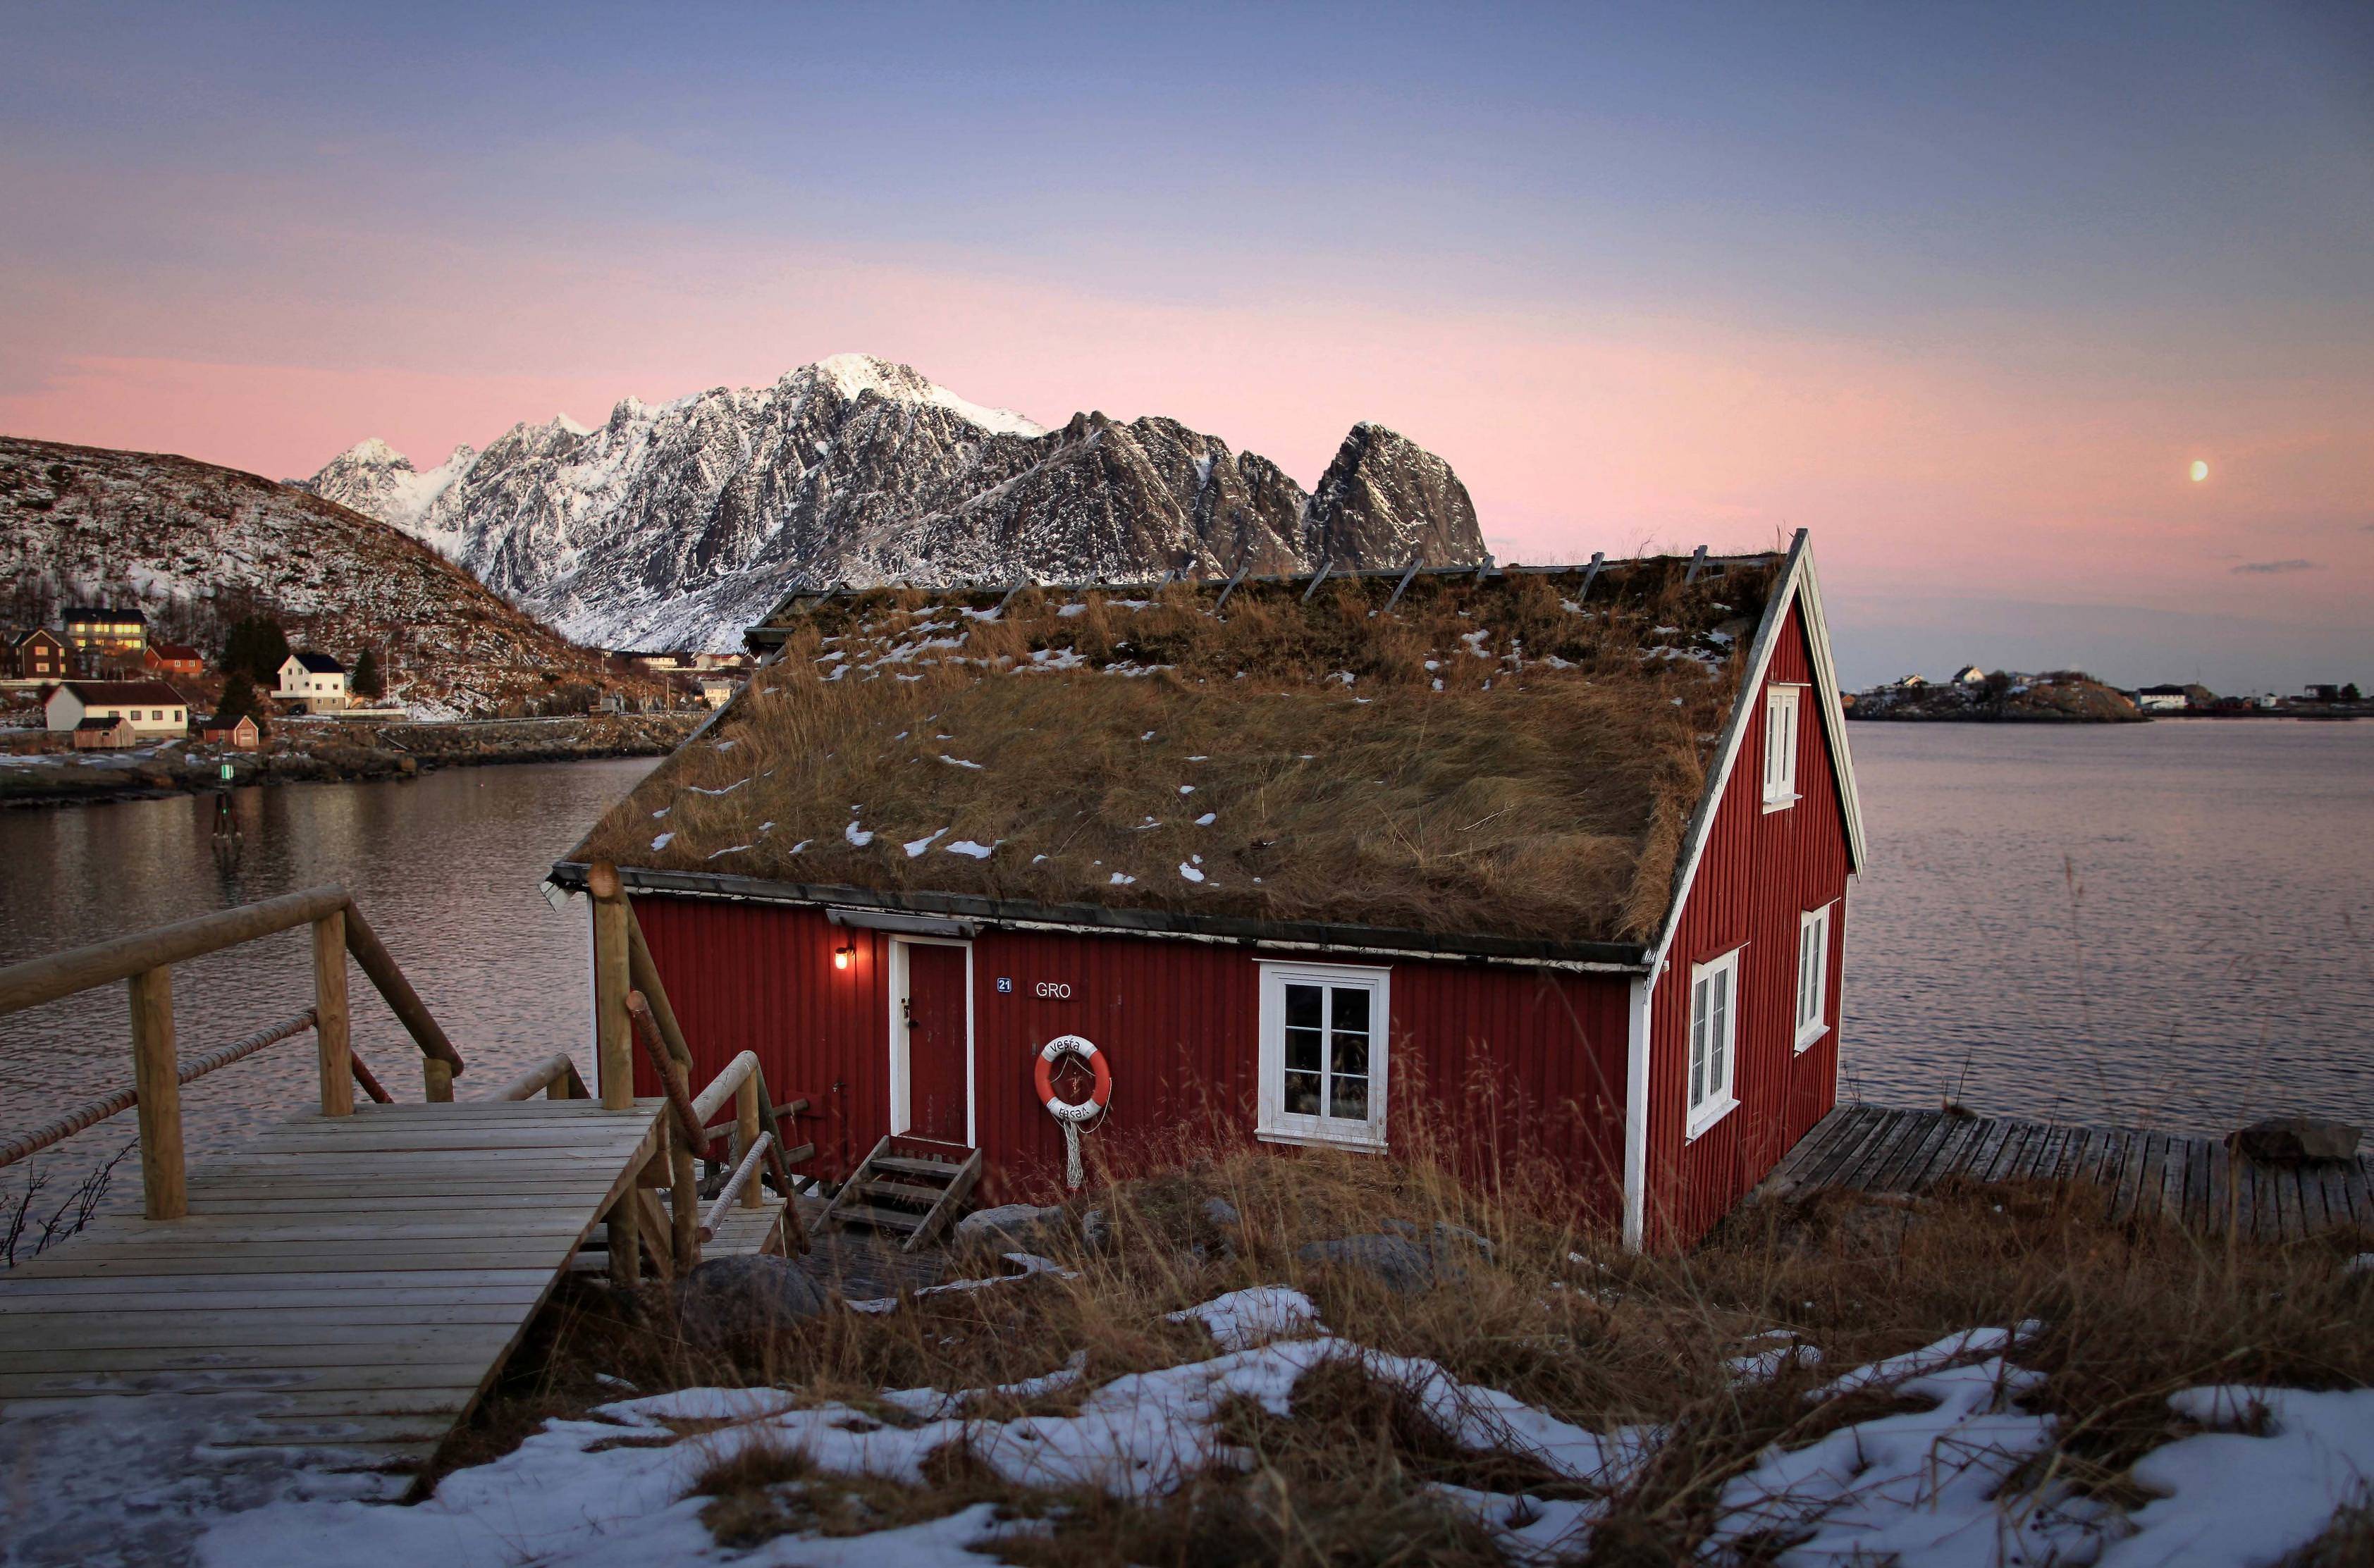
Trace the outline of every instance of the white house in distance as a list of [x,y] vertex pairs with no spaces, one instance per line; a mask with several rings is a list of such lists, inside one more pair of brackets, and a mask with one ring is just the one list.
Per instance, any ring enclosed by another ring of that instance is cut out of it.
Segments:
[[136,738],[160,738],[185,733],[188,727],[188,701],[170,685],[161,681],[69,681],[53,687],[44,701],[45,725],[53,732],[72,732],[89,719],[125,720]]
[[2175,685],[2162,685],[2140,688],[2134,695],[2138,708],[2147,711],[2182,711],[2190,706],[2190,697],[2186,687]]
[[332,655],[311,650],[293,651],[279,668],[276,696],[281,700],[297,702],[308,713],[343,711],[350,705],[350,676],[344,665]]
[[1957,685],[1965,686],[1981,685],[1987,677],[1987,672],[1973,663],[1963,667],[1955,672],[1950,680]]

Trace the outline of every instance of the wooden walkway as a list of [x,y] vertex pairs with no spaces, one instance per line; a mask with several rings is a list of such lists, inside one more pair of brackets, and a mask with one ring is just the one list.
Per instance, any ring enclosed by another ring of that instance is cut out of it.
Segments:
[[0,1398],[19,1412],[36,1402],[164,1389],[268,1396],[271,1408],[227,1431],[228,1445],[335,1446],[375,1466],[417,1463],[474,1407],[580,1247],[662,1145],[663,1099],[610,1111],[590,1099],[356,1106],[352,1116],[300,1115],[193,1176],[187,1217],[165,1222],[110,1216],[53,1251],[0,1274]]
[[1844,1105],[1818,1123],[1764,1183],[1759,1194],[1770,1197],[1826,1188],[1903,1194],[1922,1192],[1951,1177],[1978,1182],[2087,1182],[2103,1190],[2112,1222],[2155,1214],[2205,1232],[2223,1232],[2230,1221],[2247,1237],[2273,1241],[2296,1240],[2331,1229],[2360,1225],[2374,1231],[2374,1160],[2275,1165],[2235,1157],[2221,1141],[2166,1133],[2072,1126]]

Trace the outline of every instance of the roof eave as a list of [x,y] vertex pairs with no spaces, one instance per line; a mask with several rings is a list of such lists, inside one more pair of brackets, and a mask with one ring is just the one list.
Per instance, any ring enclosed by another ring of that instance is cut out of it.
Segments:
[[[878,890],[835,884],[796,883],[713,872],[681,872],[619,866],[618,876],[629,889],[820,907],[861,908],[971,919],[1000,925],[1052,927],[1109,934],[1517,964],[1622,973],[1644,972],[1651,960],[1649,947],[1642,943],[1545,941],[1475,934],[1445,934],[1327,922],[1280,921],[1085,904],[1049,905],[971,895]],[[566,860],[552,866],[550,881],[569,892],[583,891],[587,864]]]

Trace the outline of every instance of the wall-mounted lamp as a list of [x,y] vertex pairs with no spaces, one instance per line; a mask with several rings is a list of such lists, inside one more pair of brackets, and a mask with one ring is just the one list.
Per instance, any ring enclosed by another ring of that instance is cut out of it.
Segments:
[[834,950],[833,960],[836,970],[848,970],[852,965],[855,951],[853,942],[846,942]]

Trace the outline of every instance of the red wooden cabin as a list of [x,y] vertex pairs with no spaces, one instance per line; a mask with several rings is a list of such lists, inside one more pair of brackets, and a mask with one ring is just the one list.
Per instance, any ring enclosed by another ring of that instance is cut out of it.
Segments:
[[[605,818],[553,876],[573,890],[595,858],[617,862],[704,1079],[741,1049],[757,1051],[778,1098],[806,1100],[807,1173],[839,1182],[887,1134],[980,1151],[988,1199],[1047,1195],[1062,1187],[1065,1135],[1033,1084],[1042,1047],[1066,1034],[1094,1042],[1113,1085],[1087,1143],[1113,1160],[1207,1125],[1254,1141],[1377,1150],[1448,1132],[1465,1149],[1553,1159],[1631,1245],[1683,1246],[1707,1231],[1833,1106],[1848,886],[1863,853],[1840,704],[1805,534],[1785,555],[1478,572],[1474,568],[1134,590],[1045,590],[1026,604],[968,591],[796,596],[751,636],[770,658],[758,681]],[[1267,615],[1271,666],[1196,674],[1189,616]],[[1331,670],[1362,638],[1424,637],[1448,626],[1416,674]],[[1230,829],[1298,789],[1318,813],[1298,838]],[[1285,710],[1306,752],[1223,756],[1219,746]],[[1372,713],[1423,788],[1409,788],[1357,744]],[[1479,848],[1501,880],[1474,877],[1461,834],[1506,834]],[[1151,756],[1179,730],[1178,749],[1132,774],[1137,725]],[[1583,871],[1525,881],[1531,855]],[[1499,727],[1526,732],[1516,761],[1492,749]],[[1508,778],[1459,778],[1471,754]],[[1603,841],[1622,862],[1613,882],[1592,857]]]

